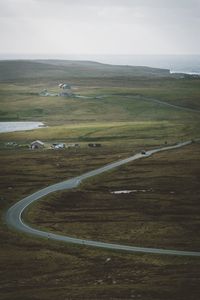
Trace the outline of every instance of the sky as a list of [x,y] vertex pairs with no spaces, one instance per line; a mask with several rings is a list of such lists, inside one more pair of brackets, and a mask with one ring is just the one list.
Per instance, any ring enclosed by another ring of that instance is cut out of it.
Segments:
[[60,53],[65,54],[99,54],[103,55],[108,54],[116,55],[125,54],[195,54],[200,54],[200,0],[0,0],[0,33],[1,41],[0,54],[45,54],[52,55]]

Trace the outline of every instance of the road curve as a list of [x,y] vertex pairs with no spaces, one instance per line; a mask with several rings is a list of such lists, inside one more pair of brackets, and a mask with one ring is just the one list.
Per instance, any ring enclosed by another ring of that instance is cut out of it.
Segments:
[[145,155],[140,153],[134,155],[128,158],[117,161],[104,166],[92,171],[83,174],[83,175],[49,186],[34,193],[26,197],[14,205],[7,211],[6,216],[6,222],[8,226],[17,230],[28,234],[53,240],[76,244],[96,247],[114,250],[133,252],[160,254],[170,255],[187,256],[200,256],[200,252],[190,251],[184,251],[163,249],[142,247],[137,247],[117,244],[107,243],[102,242],[76,238],[66,236],[58,234],[51,233],[35,229],[24,223],[22,216],[22,214],[27,207],[32,203],[49,194],[57,191],[71,189],[77,187],[81,182],[81,181],[125,164],[135,160],[150,156],[151,155],[158,152],[175,149],[191,144],[191,140],[186,142],[180,143],[175,145],[147,151]]

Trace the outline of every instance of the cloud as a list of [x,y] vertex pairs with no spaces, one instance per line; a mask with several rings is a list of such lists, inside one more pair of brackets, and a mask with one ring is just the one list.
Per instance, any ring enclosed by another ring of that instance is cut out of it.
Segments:
[[200,45],[198,37],[200,34],[200,0],[99,0],[10,0],[0,0],[0,20],[1,52],[16,51],[20,52],[28,51],[47,52],[49,51],[71,53],[75,52],[94,53],[185,53],[200,52]]

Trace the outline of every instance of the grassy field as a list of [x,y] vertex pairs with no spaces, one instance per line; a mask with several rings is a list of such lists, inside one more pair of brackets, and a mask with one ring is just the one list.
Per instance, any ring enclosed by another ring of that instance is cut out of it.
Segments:
[[91,97],[92,98],[54,97],[43,97],[38,94],[45,88],[52,92],[59,93],[58,82],[50,83],[41,82],[40,84],[10,84],[0,83],[0,102],[1,106],[0,113],[0,121],[6,121],[27,120],[43,121],[49,124],[58,124],[88,122],[124,121],[165,120],[179,121],[183,119],[190,122],[193,117],[198,119],[198,114],[183,111],[161,105],[149,100],[156,99],[187,108],[200,109],[199,94],[200,96],[200,80],[184,80],[186,79],[160,81],[159,85],[157,80],[152,81],[145,80],[133,82],[131,87],[129,87],[127,81],[122,79],[123,88],[110,86],[106,88],[102,85],[108,81],[104,79],[101,82],[101,86],[97,88],[92,81],[90,87],[86,82],[86,86],[80,86],[79,82],[75,80],[72,84],[72,92],[78,94]]
[[[200,79],[196,78],[190,78],[174,77],[166,70],[136,67],[128,67],[112,66],[86,62],[78,62],[48,61],[44,62],[30,61],[22,61],[4,62],[0,61],[1,72],[0,83],[0,121],[21,120],[37,120],[46,122],[49,124],[62,124],[78,122],[126,121],[140,120],[181,120],[179,119],[191,120],[191,114],[160,105],[150,101],[143,101],[151,98],[168,102],[172,104],[195,109],[200,109],[200,103],[199,99],[200,91]],[[57,85],[61,82],[68,82],[72,88],[72,94],[87,96],[91,98],[57,97],[43,97],[39,95],[42,90],[46,89],[50,92],[57,93],[62,92]],[[75,77],[73,75],[75,69],[77,73]],[[158,74],[152,77],[152,73]],[[61,73],[57,72],[60,68]]]
[[[62,300],[138,299],[145,300],[199,300],[200,290],[199,259],[122,253],[69,245],[30,237],[7,228],[4,219],[5,211],[18,200],[43,187],[83,173],[113,161],[130,156],[142,149],[149,149],[164,145],[199,137],[200,79],[169,76],[168,71],[142,68],[113,67],[92,63],[74,63],[59,61],[0,63],[0,121],[42,121],[49,127],[30,131],[0,134],[0,164],[1,210],[0,237],[1,241],[0,256],[0,299],[11,300],[52,300],[58,297]],[[158,154],[151,158],[136,162],[88,181],[79,188],[70,192],[53,194],[32,207],[26,214],[26,218],[37,226],[79,237],[85,237],[114,242],[135,245],[194,250],[199,250],[200,242],[197,234],[199,229],[199,144],[195,143],[186,148]],[[73,93],[85,96],[88,98],[62,97],[42,97],[38,94],[44,89],[56,93],[60,92],[58,85],[60,81],[71,83]],[[36,151],[5,146],[7,142],[14,141],[20,144],[28,144],[37,138],[45,142],[45,149]],[[56,151],[47,149],[52,142],[79,143],[81,148]],[[172,108],[156,103],[150,99],[154,99],[196,110],[195,112]],[[117,190],[138,190],[129,194],[111,194]],[[102,147],[93,149],[87,147],[90,142],[102,143]]]
[[89,124],[69,125],[57,126],[24,132],[9,133],[1,134],[0,141],[2,147],[5,147],[5,142],[14,141],[19,142],[28,143],[36,139],[39,139],[48,143],[55,141],[70,142],[77,142],[84,145],[89,142],[101,142],[103,146],[122,146],[126,148],[132,145],[141,145],[146,146],[150,145],[155,146],[164,144],[166,140],[171,143],[178,142],[178,141],[191,139],[199,136],[199,131],[198,122],[192,121],[194,122],[186,124],[184,123],[176,123],[164,121],[149,121],[147,122],[114,122]]

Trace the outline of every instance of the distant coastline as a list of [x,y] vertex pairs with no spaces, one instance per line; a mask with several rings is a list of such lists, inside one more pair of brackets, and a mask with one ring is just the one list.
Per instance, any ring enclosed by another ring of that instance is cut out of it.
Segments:
[[23,60],[45,59],[68,60],[81,60],[94,61],[107,64],[118,65],[143,66],[151,67],[156,68],[167,69],[171,70],[171,73],[183,73],[193,75],[200,75],[200,54],[192,55],[108,55],[93,55],[95,54],[90,55],[76,54],[77,55],[69,54],[68,55],[62,54],[57,54],[53,55],[47,54],[37,54],[39,55],[31,54],[0,54],[0,60]]
[[195,75],[200,76],[200,72],[194,72],[182,71],[170,70],[170,74],[180,74]]

